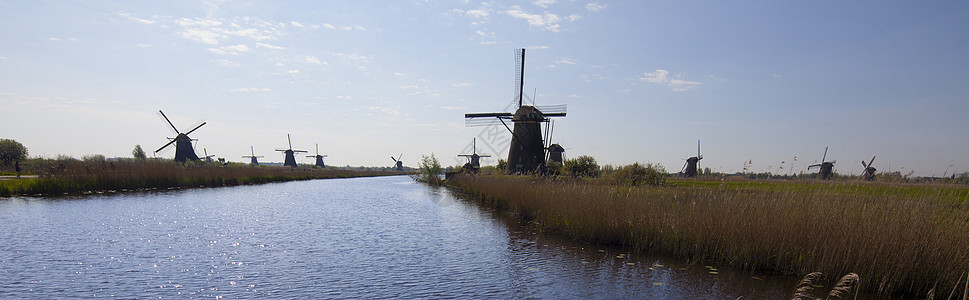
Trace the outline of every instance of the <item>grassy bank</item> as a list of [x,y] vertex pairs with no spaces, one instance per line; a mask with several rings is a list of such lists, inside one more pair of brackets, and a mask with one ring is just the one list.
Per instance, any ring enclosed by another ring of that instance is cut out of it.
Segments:
[[103,191],[178,188],[226,186],[312,179],[361,177],[408,174],[404,172],[325,169],[305,167],[296,168],[269,166],[252,166],[237,164],[226,166],[216,163],[190,163],[183,165],[163,160],[130,160],[113,162],[93,161],[69,161],[61,170],[56,167],[59,163],[34,163],[45,167],[32,169],[30,173],[40,175],[40,178],[25,178],[13,180],[0,180],[0,196],[25,195],[54,195]]
[[880,184],[813,182],[733,182],[673,181],[666,187],[625,187],[603,184],[595,180],[573,181],[551,181],[539,178],[504,176],[454,176],[449,183],[468,191],[484,204],[513,213],[542,230],[559,233],[583,242],[626,246],[636,250],[731,266],[740,269],[784,273],[798,276],[817,271],[836,276],[854,272],[861,276],[860,289],[880,293],[900,293],[923,296],[935,286],[938,294],[949,294],[969,269],[969,189],[963,186],[895,186]]

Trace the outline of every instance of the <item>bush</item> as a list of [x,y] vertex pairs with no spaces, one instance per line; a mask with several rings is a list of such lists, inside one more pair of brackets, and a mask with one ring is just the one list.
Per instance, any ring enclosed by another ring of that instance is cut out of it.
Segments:
[[433,154],[429,156],[422,156],[422,160],[419,167],[419,172],[411,177],[417,181],[437,185],[444,183],[440,176],[443,169],[439,162]]
[[563,173],[570,176],[577,177],[600,177],[600,169],[594,158],[590,156],[584,155],[574,159],[566,160],[563,166]]
[[632,186],[643,185],[659,186],[665,184],[668,176],[664,168],[659,164],[648,163],[644,166],[638,163],[620,167],[614,171],[607,173],[606,177],[610,183],[618,185],[628,185]]
[[25,146],[18,142],[14,140],[10,139],[0,139],[0,165],[5,166],[12,165],[15,161],[24,160],[27,158],[28,152]]

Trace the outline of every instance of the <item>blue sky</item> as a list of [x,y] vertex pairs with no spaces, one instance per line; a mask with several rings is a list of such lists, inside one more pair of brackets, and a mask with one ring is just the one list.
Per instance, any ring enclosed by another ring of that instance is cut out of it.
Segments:
[[292,134],[294,148],[313,151],[317,142],[331,165],[391,166],[391,155],[403,154],[405,165],[414,166],[421,155],[433,153],[447,165],[456,165],[474,137],[479,137],[479,151],[503,157],[508,133],[502,128],[465,127],[463,113],[505,111],[514,98],[514,48],[526,48],[525,92],[538,104],[568,104],[569,116],[556,120],[553,140],[567,148],[567,156],[592,155],[602,164],[659,163],[676,172],[702,139],[704,159],[700,166],[726,172],[741,171],[747,161],[754,172],[795,173],[820,160],[827,145],[837,173],[861,173],[861,161],[876,155],[875,167],[929,175],[969,171],[969,5],[962,1],[812,1],[528,1],[12,1],[0,2],[0,137],[16,139],[28,147],[32,156],[85,155],[128,156],[136,143],[153,152],[173,134],[156,112],[161,108],[181,130],[203,120],[209,123],[191,135],[199,148],[232,161],[244,161],[251,144],[264,161],[281,161],[287,133]]

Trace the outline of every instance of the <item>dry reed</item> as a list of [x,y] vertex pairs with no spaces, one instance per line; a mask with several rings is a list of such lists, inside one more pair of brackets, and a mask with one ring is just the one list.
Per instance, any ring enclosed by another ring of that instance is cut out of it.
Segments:
[[969,203],[965,199],[965,188],[931,187],[906,187],[833,183],[712,183],[705,185],[666,187],[619,187],[588,181],[552,181],[538,178],[505,176],[454,176],[451,185],[461,187],[485,204],[510,211],[542,230],[560,233],[577,240],[595,244],[621,245],[637,250],[717,263],[745,270],[797,274],[819,271],[829,274],[857,273],[861,275],[859,284],[869,292],[923,295],[935,285],[941,288],[954,288],[963,270],[969,270]]

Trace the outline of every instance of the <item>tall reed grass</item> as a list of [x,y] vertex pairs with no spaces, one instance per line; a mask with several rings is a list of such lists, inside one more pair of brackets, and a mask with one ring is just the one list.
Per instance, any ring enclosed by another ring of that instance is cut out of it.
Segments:
[[52,162],[41,167],[35,166],[33,173],[42,175],[38,178],[30,178],[0,181],[0,196],[23,195],[53,195],[99,191],[225,186],[311,179],[359,177],[408,174],[403,172],[324,169],[304,167],[292,169],[288,167],[235,165],[224,166],[217,163],[190,163],[182,165],[166,160],[132,160],[108,162],[69,160],[62,171],[55,166],[63,162]]
[[801,275],[819,271],[828,274],[857,273],[861,278],[858,284],[861,289],[882,294],[923,295],[935,286],[940,290],[954,289],[962,272],[969,270],[969,201],[965,189],[940,186],[916,187],[901,187],[839,183],[785,184],[751,182],[746,184],[712,182],[685,186],[647,187],[614,186],[591,181],[556,181],[530,177],[496,176],[454,176],[449,183],[464,190],[484,204],[513,213],[542,230],[554,232],[588,243],[626,246],[636,250],[726,265],[749,271],[761,271]]

